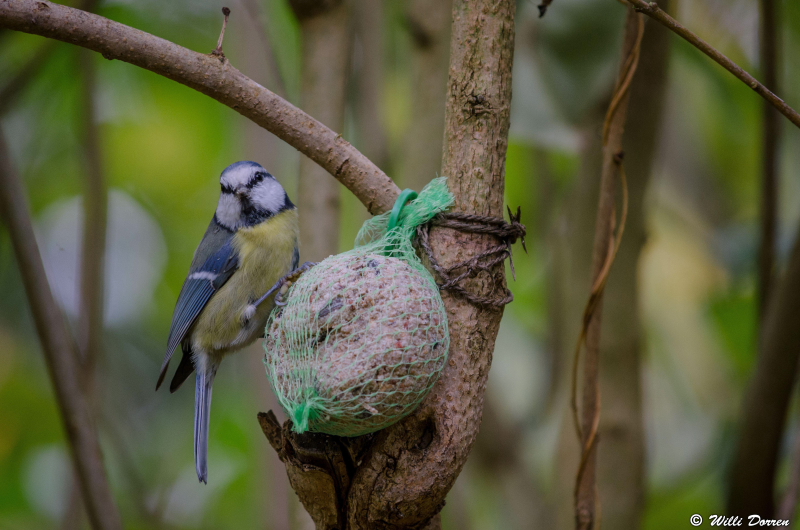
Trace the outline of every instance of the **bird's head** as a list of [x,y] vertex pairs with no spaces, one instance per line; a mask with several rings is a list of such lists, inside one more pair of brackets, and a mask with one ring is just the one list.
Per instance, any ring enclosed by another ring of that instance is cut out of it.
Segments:
[[220,224],[231,230],[258,224],[280,212],[294,207],[287,194],[279,182],[258,163],[247,161],[241,161],[228,166],[222,173],[220,178],[221,192],[216,214],[217,220]]

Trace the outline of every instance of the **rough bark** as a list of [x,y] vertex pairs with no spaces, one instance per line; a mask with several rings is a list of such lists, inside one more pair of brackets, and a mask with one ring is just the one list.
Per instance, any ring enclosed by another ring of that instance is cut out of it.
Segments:
[[[302,70],[301,103],[308,113],[333,130],[341,130],[344,122],[348,65],[352,41],[349,16],[349,2],[324,0],[289,0],[300,23],[302,46]],[[337,182],[328,177],[326,170],[304,156],[300,162],[298,202],[299,209],[307,214],[300,217],[300,235],[304,261],[319,261],[339,251],[340,189]]]
[[408,0],[406,12],[406,23],[412,39],[411,65],[412,69],[412,89],[411,126],[407,134],[404,156],[401,162],[401,181],[403,186],[418,190],[441,173],[445,117],[445,102],[448,89],[447,85],[450,33],[452,14],[452,0],[439,0],[432,2],[425,0]]
[[[581,530],[592,530],[597,522],[596,507],[597,437],[596,427],[600,410],[599,370],[600,358],[600,344],[603,310],[603,291],[597,295],[596,307],[589,317],[586,334],[586,350],[583,363],[582,404],[580,413],[581,431],[581,442],[584,452],[582,459],[586,461],[578,473],[575,508],[576,527]],[[613,241],[614,224],[611,220],[615,214],[621,159],[623,152],[622,144],[630,92],[624,94],[608,123],[607,134],[603,148],[602,170],[592,258],[592,284],[596,283],[603,273]],[[626,61],[631,55],[640,31],[640,16],[629,8],[622,53],[622,66],[616,87],[622,86],[626,75]]]
[[800,290],[800,236],[795,241],[784,276],[774,290],[764,319],[761,343],[761,351],[744,402],[741,427],[730,474],[727,504],[727,514],[759,514],[765,518],[773,516],[775,508],[775,476],[788,409],[797,373],[800,354],[800,328],[797,324],[797,317],[800,313],[800,299],[797,295]]
[[89,403],[83,392],[79,355],[65,319],[58,306],[50,289],[34,234],[28,203],[19,177],[13,165],[2,133],[0,133],[0,212],[8,228],[42,347],[51,381],[53,385],[71,453],[92,528],[99,530],[122,530],[122,525],[118,509],[112,496]]
[[[759,316],[762,320],[766,309],[774,274],[774,262],[777,222],[777,180],[780,125],[778,112],[766,101],[762,104],[762,180],[761,213],[761,237],[759,253],[759,285],[758,294]],[[778,40],[777,9],[777,2],[773,0],[760,0],[760,59],[763,82],[770,90],[777,91]]]
[[[428,398],[412,416],[376,434],[354,439],[337,438],[324,435],[294,435],[268,415],[260,415],[263,430],[286,464],[293,486],[320,529],[434,528],[445,497],[462,468],[479,429],[486,381],[502,311],[483,310],[445,292],[444,297],[449,319],[451,339],[450,358],[442,377]],[[505,160],[509,122],[513,52],[515,1],[459,0],[455,3],[443,166],[456,199],[454,210],[485,215],[502,216]],[[432,232],[432,243],[436,256],[445,267],[465,259],[495,244],[490,237],[437,229]],[[470,288],[481,291],[494,284],[494,278],[472,279]],[[498,267],[492,274],[502,280],[503,270]]]
[[[640,254],[647,238],[644,205],[644,197],[650,178],[660,127],[666,86],[669,54],[669,32],[660,25],[649,23],[642,44],[640,62],[631,88],[627,122],[623,143],[629,195],[629,208],[623,244],[616,258],[605,292],[603,332],[600,347],[600,381],[603,405],[600,427],[601,444],[598,450],[597,480],[604,527],[634,530],[641,528],[645,499],[645,441],[643,424],[641,370],[643,358],[642,329],[640,319],[638,277]],[[661,0],[664,8],[668,2]]]
[[146,69],[197,90],[224,104],[268,130],[322,166],[357,196],[373,215],[391,208],[399,192],[397,186],[376,166],[338,134],[317,120],[253,81],[234,68],[224,56],[197,53],[165,40],[96,15],[43,0],[2,0],[0,4],[0,27],[40,35],[85,47],[100,53],[108,59],[118,59]]
[[[446,495],[465,462],[480,425],[486,381],[502,312],[478,308],[444,291],[451,336],[450,357],[445,371],[429,397],[415,414],[393,427],[378,433],[369,457],[356,475],[350,511],[354,527],[372,528],[380,521],[389,521],[401,527],[416,527],[441,509]],[[442,170],[455,197],[454,211],[502,217],[505,168],[509,122],[513,55],[515,1],[455,0],[454,5]],[[439,229],[432,231],[432,244],[440,264],[446,267],[465,260],[495,243],[490,237]],[[492,279],[480,278],[472,282],[471,288],[480,292],[495,284]],[[499,267],[493,274],[502,278],[503,270]]]

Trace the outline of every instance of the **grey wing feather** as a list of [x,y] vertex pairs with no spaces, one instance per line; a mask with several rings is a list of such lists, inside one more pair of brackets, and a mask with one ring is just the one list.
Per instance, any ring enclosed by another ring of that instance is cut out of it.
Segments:
[[[221,288],[238,268],[238,260],[232,243],[233,233],[223,230],[219,232],[224,237],[214,237],[210,243],[205,237],[202,247],[202,251],[198,249],[188,277],[183,286],[176,305],[169,337],[167,350],[156,387],[157,390],[162,383],[175,348],[183,341],[194,322],[215,292]],[[204,278],[192,279],[191,275],[198,272],[208,272],[213,278]],[[214,221],[206,234],[207,238],[215,223]],[[211,244],[214,251],[209,251],[209,243]],[[203,258],[202,262],[198,263],[199,258]]]

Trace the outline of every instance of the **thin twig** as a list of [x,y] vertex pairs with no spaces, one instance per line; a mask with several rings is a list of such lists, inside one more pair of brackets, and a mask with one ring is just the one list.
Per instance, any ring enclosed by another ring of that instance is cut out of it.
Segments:
[[760,95],[798,127],[800,127],[800,114],[787,104],[760,82],[723,54],[675,20],[664,11],[654,2],[647,2],[643,0],[628,0],[635,10],[652,18],[677,34],[726,69]]
[[31,33],[67,42],[97,51],[108,59],[122,60],[161,75],[199,91],[226,105],[284,140],[324,168],[350,190],[374,215],[391,209],[400,191],[388,176],[336,132],[244,75],[229,63],[209,54],[197,53],[165,40],[105,18],[44,0],[5,0],[0,3],[0,27]]
[[225,56],[222,48],[223,44],[224,37],[228,22],[231,11],[228,7],[223,7],[222,12],[224,16],[223,24],[216,48],[211,54],[224,58]]
[[[619,250],[627,221],[629,200],[627,179],[623,164],[620,159],[619,164],[620,177],[622,186],[623,200],[621,220],[618,233],[609,242],[609,250],[601,272],[592,287],[590,296],[585,307],[582,319],[583,325],[573,356],[571,394],[571,408],[578,438],[582,440],[583,434],[578,413],[577,398],[577,390],[578,370],[581,349],[585,341],[589,322],[607,282],[610,271]],[[612,234],[614,229],[614,221],[612,217]]]
[[626,58],[626,62],[624,68],[626,75],[617,86],[605,118],[603,132],[603,146],[608,145],[608,137],[613,117],[617,110],[620,103],[628,93],[632,81],[638,66],[641,50],[641,45],[644,35],[644,19],[640,17],[638,20],[638,30],[637,39],[634,45],[633,52]]
[[[597,499],[595,479],[596,449],[600,419],[599,352],[602,301],[604,289],[612,266],[621,244],[628,213],[627,181],[623,166],[622,140],[629,98],[629,88],[638,65],[644,29],[644,19],[630,10],[628,14],[625,41],[623,46],[625,61],[620,69],[616,89],[608,110],[603,129],[603,165],[593,253],[593,284],[584,312],[580,335],[575,350],[573,362],[571,407],[576,430],[581,443],[581,458],[575,481],[574,500],[576,527],[580,530],[597,529]],[[586,359],[584,365],[582,414],[579,414],[577,402],[578,370],[581,348],[586,343]],[[623,200],[621,220],[616,236],[614,232],[616,223],[615,200],[617,177],[622,184]]]
[[12,163],[4,137],[0,131],[0,211],[8,228],[50,376],[56,395],[75,467],[77,471],[90,522],[94,530],[122,530],[120,515],[111,493],[97,434],[88,402],[83,394],[77,350],[65,319],[58,306],[48,283],[42,259],[37,246],[27,201],[20,179]]

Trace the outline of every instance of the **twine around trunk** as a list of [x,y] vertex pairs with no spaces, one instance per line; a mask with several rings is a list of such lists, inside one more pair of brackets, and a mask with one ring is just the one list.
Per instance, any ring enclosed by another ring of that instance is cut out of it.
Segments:
[[[440,289],[454,292],[476,305],[487,307],[500,308],[514,300],[513,295],[504,283],[495,279],[495,286],[500,292],[493,296],[483,296],[472,293],[461,284],[463,280],[474,277],[481,271],[491,272],[494,267],[509,258],[512,274],[516,280],[512,251],[512,245],[519,239],[527,253],[525,242],[526,227],[519,222],[521,215],[519,207],[514,215],[508,207],[510,223],[501,218],[454,212],[439,214],[426,224],[417,227],[417,238],[419,245],[442,282],[437,282]],[[488,234],[497,238],[500,243],[469,259],[449,267],[443,267],[435,257],[430,244],[430,229],[433,225],[471,233]]]

